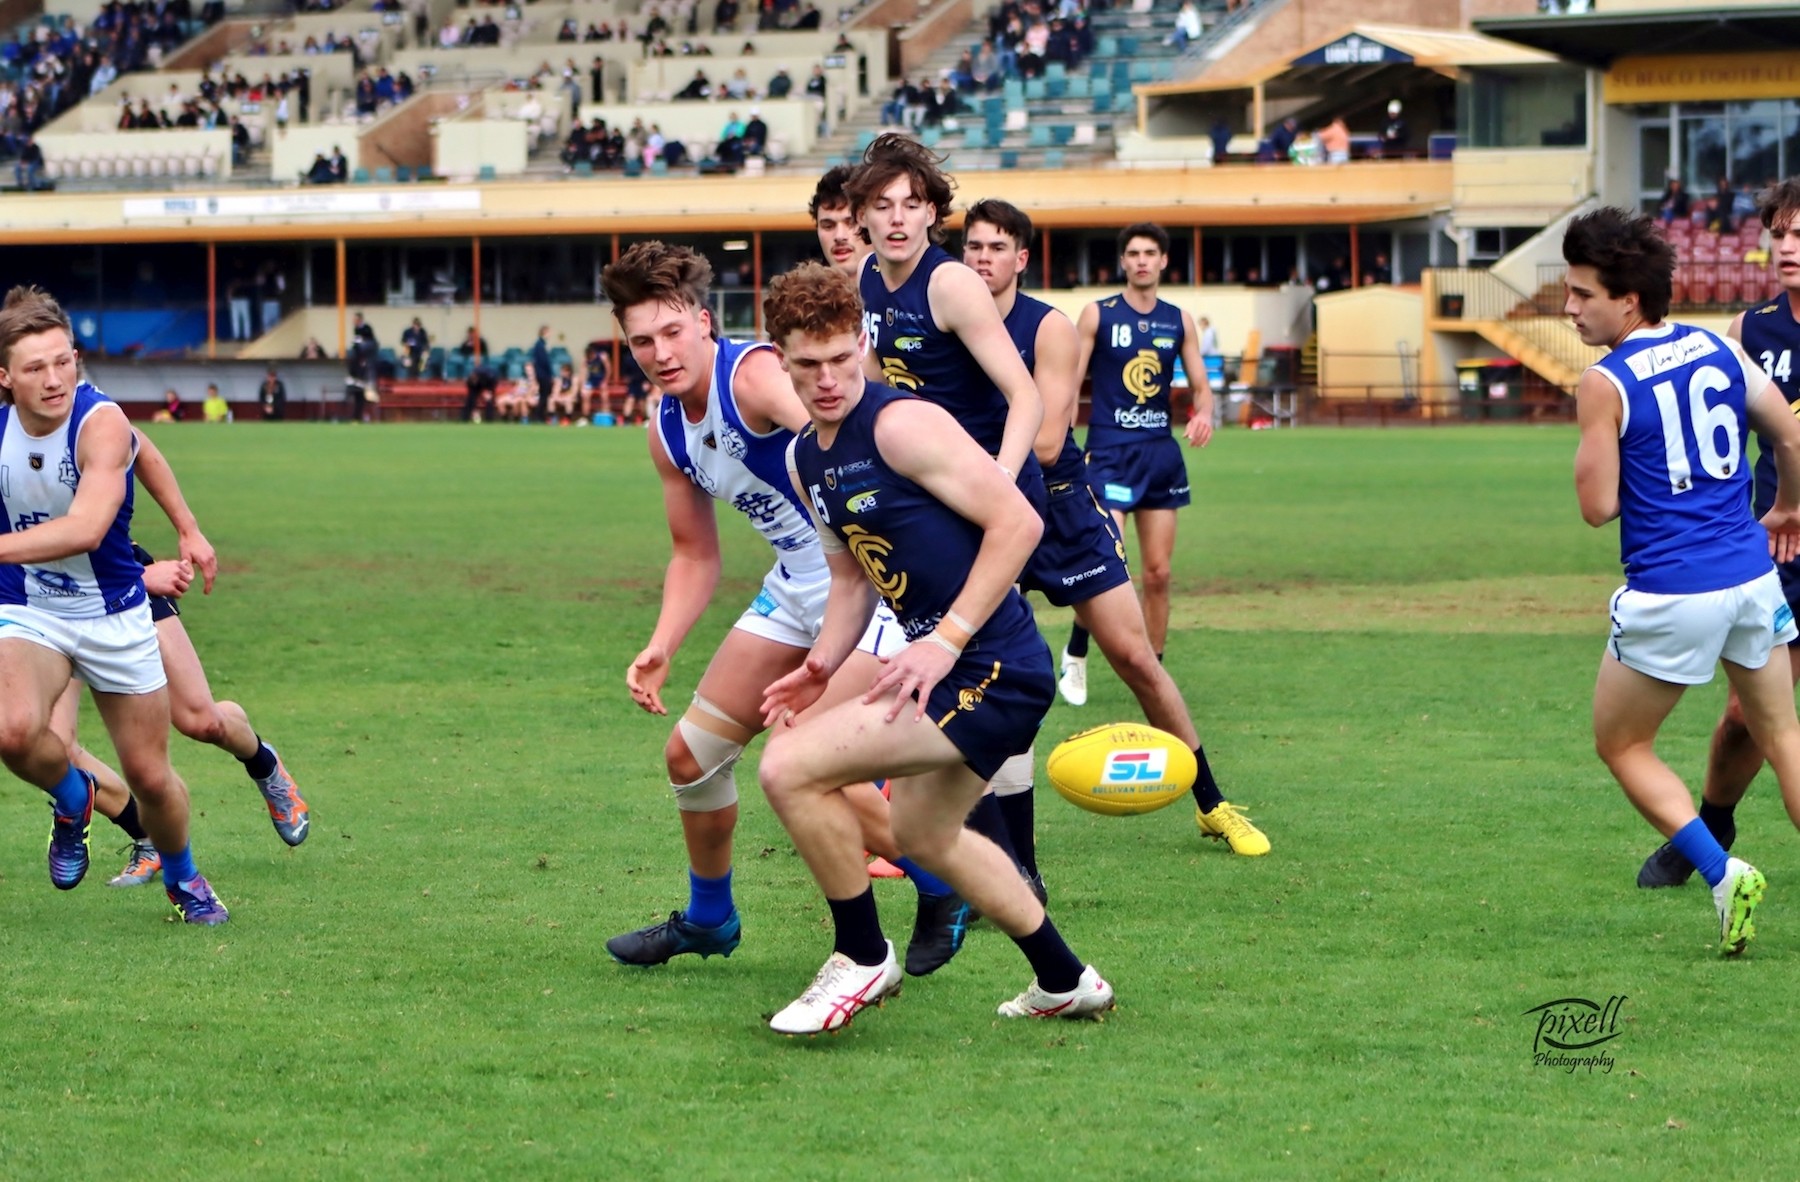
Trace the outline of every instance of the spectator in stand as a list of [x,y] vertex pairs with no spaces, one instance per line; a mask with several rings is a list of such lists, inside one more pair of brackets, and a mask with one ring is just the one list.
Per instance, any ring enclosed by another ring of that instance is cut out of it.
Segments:
[[1350,133],[1343,119],[1340,115],[1316,133],[1320,146],[1324,153],[1325,162],[1329,164],[1340,164],[1349,162]]
[[310,336],[298,355],[299,360],[318,360],[325,359],[329,356],[321,342],[315,337]]
[[1690,197],[1685,188],[1683,181],[1679,178],[1670,178],[1659,202],[1659,216],[1664,223],[1687,220],[1690,215]]
[[153,422],[164,423],[181,422],[185,414],[185,408],[178,394],[173,388],[165,389],[164,404],[152,416]]
[[814,64],[805,88],[805,92],[808,96],[822,100],[826,97],[827,89],[827,82],[822,65]]
[[531,367],[535,380],[535,390],[537,397],[537,414],[539,422],[548,422],[548,399],[551,391],[554,374],[549,344],[550,326],[546,324],[541,326],[530,354]]
[[587,346],[585,362],[586,369],[583,387],[584,409],[597,407],[602,411],[610,412],[607,390],[611,367],[609,346],[604,342],[592,342]]
[[973,59],[971,76],[975,90],[994,90],[1000,87],[1004,79],[1001,60],[993,41],[989,39],[983,41],[979,50]]
[[704,71],[697,69],[694,76],[683,89],[677,92],[673,97],[677,100],[705,100],[711,96],[711,85]]
[[334,144],[329,162],[332,178],[335,183],[346,183],[348,179],[348,163],[339,146]]
[[731,101],[745,101],[755,96],[754,90],[743,67],[738,67],[723,85],[724,97]]
[[260,331],[265,334],[273,331],[282,318],[282,300],[285,290],[285,277],[276,261],[268,261],[260,269],[257,284],[261,318]]
[[767,89],[768,96],[772,99],[786,99],[791,93],[793,84],[791,77],[785,68],[781,68],[770,78]]
[[278,375],[275,366],[271,364],[267,369],[265,376],[259,388],[259,402],[263,419],[267,421],[284,421],[287,396],[285,385]]
[[1193,0],[1184,0],[1176,16],[1174,31],[1163,42],[1183,52],[1189,43],[1199,39],[1202,33],[1202,23],[1199,11]]
[[1277,162],[1286,162],[1289,158],[1291,150],[1299,130],[1297,119],[1291,116],[1286,118],[1270,133],[1268,141],[1269,158]]
[[401,344],[404,370],[408,378],[418,379],[423,371],[430,347],[430,337],[420,318],[415,316],[401,335]]
[[586,425],[588,402],[583,388],[575,377],[571,363],[566,362],[561,365],[551,388],[548,400],[548,422],[559,418],[562,425],[568,425],[572,417],[579,425]]
[[750,110],[750,118],[745,125],[742,138],[744,156],[759,156],[765,153],[769,134],[767,125],[760,115],[760,107],[753,106]]
[[533,404],[541,401],[540,388],[528,371],[517,378],[498,386],[493,398],[493,409],[497,420],[530,423]]
[[1720,234],[1729,235],[1735,231],[1736,223],[1733,216],[1736,194],[1728,178],[1722,175],[1717,178],[1714,193],[1709,203],[1709,226]]
[[1208,318],[1203,316],[1198,318],[1197,325],[1199,330],[1198,351],[1202,357],[1217,355],[1219,351],[1219,344],[1217,331]]
[[222,423],[231,421],[232,413],[229,404],[222,396],[217,385],[210,382],[206,389],[206,396],[202,405],[203,423]]
[[248,341],[254,336],[252,320],[252,303],[253,285],[239,269],[227,283],[226,292],[230,326],[229,339],[236,341]]
[[1387,119],[1380,134],[1381,150],[1384,157],[1396,157],[1405,155],[1408,145],[1409,132],[1407,123],[1402,114],[1402,105],[1399,100],[1391,100],[1387,106]]
[[739,12],[738,0],[718,0],[714,10],[713,31],[717,33],[734,31]]
[[1229,156],[1229,146],[1234,133],[1232,128],[1225,116],[1222,114],[1215,119],[1209,132],[1213,150],[1213,159],[1215,163],[1224,161]]
[[322,152],[316,154],[312,165],[304,175],[304,179],[307,183],[315,185],[329,184],[334,181],[331,165]]
[[28,192],[37,191],[42,185],[42,176],[44,165],[44,159],[41,147],[36,142],[34,136],[27,134],[19,154],[19,158],[15,164],[15,179],[18,186]]
[[354,315],[353,331],[347,358],[346,394],[351,405],[352,421],[361,422],[367,421],[367,403],[369,393],[377,384],[378,341],[373,327],[366,322],[363,313],[357,311]]
[[1374,257],[1374,263],[1367,271],[1367,279],[1368,283],[1385,285],[1392,283],[1392,270],[1389,257],[1385,252],[1377,252]]

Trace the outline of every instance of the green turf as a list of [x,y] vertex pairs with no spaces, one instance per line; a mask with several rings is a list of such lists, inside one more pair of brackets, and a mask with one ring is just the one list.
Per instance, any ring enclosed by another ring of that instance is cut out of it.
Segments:
[[[1183,516],[1169,665],[1186,691],[1223,783],[1271,834],[1273,855],[1244,861],[1199,838],[1186,803],[1142,819],[1098,819],[1040,792],[1040,852],[1059,926],[1117,985],[1120,1007],[1104,1024],[1010,1024],[992,1013],[1029,975],[1004,936],[978,927],[958,961],[834,1039],[790,1043],[762,1024],[805,985],[830,945],[826,910],[755,788],[751,755],[736,877],[747,939],[734,957],[630,971],[606,959],[603,939],[682,903],[686,879],[659,756],[667,724],[635,711],[621,677],[654,620],[666,543],[640,431],[291,426],[156,429],[224,563],[218,591],[184,608],[218,696],[241,699],[314,804],[311,840],[290,852],[275,837],[250,783],[226,755],[177,740],[174,756],[194,795],[196,854],[235,916],[214,932],[170,925],[160,889],[108,890],[116,831],[96,821],[96,870],[70,895],[45,883],[42,798],[8,777],[1,834],[0,1176],[11,1177],[836,1179],[861,1176],[995,1179],[1497,1177],[1777,1176],[1792,1168],[1796,1023],[1783,998],[1800,964],[1800,849],[1766,783],[1740,810],[1741,843],[1772,881],[1759,940],[1741,963],[1715,958],[1716,924],[1703,889],[1637,892],[1635,867],[1655,843],[1592,755],[1586,712],[1616,566],[1615,533],[1582,526],[1571,486],[1572,429],[1227,432],[1193,462],[1197,506]],[[1566,1073],[1532,1065],[1538,1002],[1626,995],[1610,1074]],[[669,685],[680,702],[767,563],[747,526],[726,522],[727,579]],[[1669,723],[1664,753],[1695,777],[1722,688],[1695,691]],[[1047,736],[1137,712],[1098,663],[1087,709],[1054,708]],[[910,887],[879,883],[890,936],[910,931]],[[171,536],[146,508],[141,540],[166,552]],[[1040,615],[1058,645],[1067,613]]]

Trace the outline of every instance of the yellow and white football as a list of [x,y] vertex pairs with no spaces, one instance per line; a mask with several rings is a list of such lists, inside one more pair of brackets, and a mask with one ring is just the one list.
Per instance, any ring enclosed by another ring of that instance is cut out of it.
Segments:
[[1053,749],[1044,768],[1056,792],[1080,808],[1103,815],[1134,815],[1158,810],[1189,792],[1198,771],[1193,752],[1175,736],[1142,723],[1115,723],[1087,730],[1071,737]]

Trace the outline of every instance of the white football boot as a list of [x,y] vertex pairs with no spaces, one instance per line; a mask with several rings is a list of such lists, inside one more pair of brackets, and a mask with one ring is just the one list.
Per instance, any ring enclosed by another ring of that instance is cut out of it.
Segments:
[[887,955],[879,965],[861,966],[842,954],[835,952],[828,958],[808,989],[798,998],[771,1019],[770,1026],[777,1034],[808,1035],[841,1030],[864,1008],[882,1003],[885,998],[898,994],[904,978],[891,941],[884,941]]
[[1074,990],[1064,993],[1052,993],[1041,988],[1035,977],[1025,992],[999,1006],[997,1012],[1004,1017],[1059,1018],[1071,1019],[1089,1017],[1113,1008],[1115,1000],[1112,988],[1091,965],[1085,967]]
[[1069,705],[1078,707],[1086,704],[1088,696],[1086,667],[1088,658],[1071,656],[1066,649],[1061,652],[1060,676],[1058,686],[1060,694]]

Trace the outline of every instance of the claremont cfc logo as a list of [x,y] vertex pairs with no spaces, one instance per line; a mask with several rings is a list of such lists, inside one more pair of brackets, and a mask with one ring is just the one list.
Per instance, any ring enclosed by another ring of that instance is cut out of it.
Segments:
[[1546,1002],[1525,1011],[1524,1016],[1537,1015],[1537,1024],[1533,1045],[1533,1065],[1557,1069],[1571,1074],[1584,1066],[1591,1075],[1597,1068],[1602,1074],[1610,1073],[1616,1062],[1609,1050],[1598,1049],[1623,1034],[1618,1025],[1619,1011],[1627,995],[1614,995],[1601,1004],[1585,998],[1569,997]]

